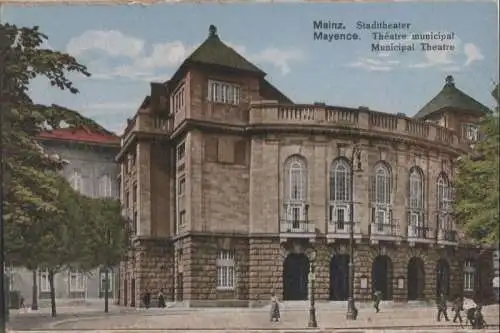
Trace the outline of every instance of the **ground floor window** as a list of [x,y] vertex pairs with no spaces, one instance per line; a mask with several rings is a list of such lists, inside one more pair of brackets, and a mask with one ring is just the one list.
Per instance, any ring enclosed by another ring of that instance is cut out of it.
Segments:
[[474,290],[475,266],[473,261],[469,260],[466,260],[464,266],[464,291],[472,291]]
[[84,274],[82,272],[74,271],[70,271],[69,276],[69,283],[70,291],[73,292],[83,292],[85,289],[86,282],[86,278]]
[[[105,292],[106,288],[106,275],[105,271],[101,271],[100,274],[100,290],[103,294]],[[109,270],[108,275],[108,292],[111,292],[113,288],[113,277],[112,270]]]
[[40,272],[40,282],[39,284],[40,292],[50,292],[49,275],[47,270]]
[[230,290],[234,289],[235,285],[235,268],[234,251],[223,250],[218,252],[216,263],[217,269],[217,289]]

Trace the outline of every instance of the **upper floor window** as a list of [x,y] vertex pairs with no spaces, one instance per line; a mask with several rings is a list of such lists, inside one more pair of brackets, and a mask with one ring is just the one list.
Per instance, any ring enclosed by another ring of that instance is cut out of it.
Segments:
[[173,96],[173,109],[174,113],[176,113],[183,109],[184,109],[185,103],[185,87],[183,84],[181,87],[177,89]]
[[378,163],[375,167],[374,171],[373,188],[374,191],[372,200],[375,204],[380,205],[390,205],[391,188],[390,190],[391,182],[391,177],[389,169],[385,163]]
[[424,207],[423,208],[424,203],[423,180],[423,174],[420,168],[414,167],[410,170],[409,189],[409,206],[410,210],[415,211],[422,211]]
[[337,159],[332,165],[330,173],[330,201],[342,201],[346,202],[351,200],[351,190],[350,186],[351,168],[350,163],[344,159]]
[[240,86],[229,83],[211,80],[209,80],[209,85],[208,97],[209,101],[220,103],[232,104],[237,105],[240,101]]
[[439,211],[447,211],[451,208],[450,205],[451,205],[450,186],[448,178],[446,174],[445,173],[441,173],[438,178],[437,183],[437,195],[438,203],[437,201]]
[[100,197],[111,197],[112,195],[112,184],[111,177],[107,174],[104,175],[99,178],[99,186],[98,188]]
[[180,164],[184,162],[185,152],[185,142],[181,142],[177,147],[176,152],[176,160],[178,164]]
[[82,175],[80,169],[75,168],[71,177],[71,184],[74,190],[81,192],[82,192],[83,188],[82,183],[83,183],[82,179]]
[[479,136],[479,130],[477,125],[471,124],[463,124],[462,127],[462,137],[466,139],[467,140],[473,141],[477,141]]
[[306,200],[307,173],[304,159],[298,156],[293,156],[287,160],[285,164],[285,172],[286,200],[289,201],[301,202]]
[[180,232],[182,227],[185,223],[185,215],[186,217],[185,208],[185,187],[186,181],[185,177],[183,177],[178,180],[177,185],[177,198],[176,196],[177,202],[177,231]]

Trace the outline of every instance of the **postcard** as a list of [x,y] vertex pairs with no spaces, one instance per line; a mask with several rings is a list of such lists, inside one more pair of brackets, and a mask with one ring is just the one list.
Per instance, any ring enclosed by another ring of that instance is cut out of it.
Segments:
[[285,3],[269,2],[118,4],[2,4],[1,134],[2,140],[2,258],[6,274],[0,285],[0,308],[3,324],[17,332],[32,330],[161,331],[206,330],[222,332],[298,331],[313,327],[324,332],[345,329],[429,330],[462,326],[498,329],[498,84],[499,78],[498,3],[491,1],[461,2],[391,2]]

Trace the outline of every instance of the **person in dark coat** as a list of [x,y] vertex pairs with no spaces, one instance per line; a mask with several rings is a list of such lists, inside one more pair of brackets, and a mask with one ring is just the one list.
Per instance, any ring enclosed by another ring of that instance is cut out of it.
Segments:
[[444,294],[442,293],[441,293],[437,301],[438,314],[437,315],[437,321],[441,321],[441,317],[444,316],[445,320],[448,321],[449,321],[447,310],[446,298]]
[[455,314],[453,320],[453,321],[455,324],[458,318],[459,321],[461,326],[463,321],[461,315],[461,311],[463,311],[463,299],[461,296],[457,296],[453,305],[452,310]]
[[377,314],[378,312],[379,314],[380,310],[379,306],[382,298],[382,294],[381,292],[377,290],[374,294],[373,296],[374,302],[373,300],[373,305],[376,311]]
[[143,301],[144,305],[146,308],[147,310],[150,306],[151,296],[151,293],[147,290],[146,290],[143,296]]
[[160,308],[164,308],[166,307],[165,298],[163,294],[163,289],[161,289],[158,294],[158,307]]
[[270,312],[271,319],[270,317],[272,323],[274,321],[278,322],[280,319],[280,312],[278,300],[275,294],[276,293],[272,293],[271,300],[271,314]]
[[482,311],[482,307],[481,305],[477,305],[474,312],[474,320],[472,324],[473,329],[483,329],[486,327],[486,323],[483,316]]

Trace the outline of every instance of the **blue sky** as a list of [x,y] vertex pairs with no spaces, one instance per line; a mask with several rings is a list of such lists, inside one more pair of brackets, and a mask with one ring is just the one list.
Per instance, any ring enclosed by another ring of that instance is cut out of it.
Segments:
[[[35,80],[31,87],[31,96],[39,103],[56,103],[75,109],[92,118],[111,130],[119,132],[124,127],[126,118],[132,116],[150,89],[149,81],[166,81],[186,56],[207,37],[209,24],[216,25],[220,38],[233,47],[268,74],[267,78],[283,92],[298,103],[324,102],[328,104],[354,107],[363,106],[386,112],[402,112],[412,116],[443,87],[445,75],[452,74],[458,87],[490,108],[495,104],[490,94],[494,81],[498,81],[498,11],[495,2],[427,3],[404,3],[365,3],[307,4],[161,4],[149,6],[118,6],[50,5],[25,7],[17,6],[5,6],[3,16],[4,21],[24,26],[38,25],[49,38],[47,47],[70,53],[89,68],[92,77],[71,77],[81,93],[75,96],[52,88],[43,80]],[[371,22],[375,20],[391,22],[397,21],[411,23],[410,33],[439,32],[455,32],[456,39],[450,42],[456,49],[451,52],[399,52],[379,53],[371,51],[372,39],[369,32],[355,30],[356,21]],[[361,41],[313,41],[313,20],[329,20],[345,23],[348,32],[360,32]]]

